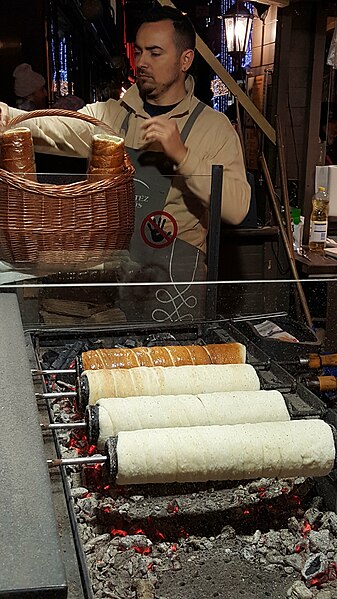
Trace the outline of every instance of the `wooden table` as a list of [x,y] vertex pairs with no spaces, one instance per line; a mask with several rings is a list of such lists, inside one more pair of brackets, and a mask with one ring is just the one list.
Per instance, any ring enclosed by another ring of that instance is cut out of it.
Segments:
[[311,252],[304,247],[309,259],[307,259],[295,253],[297,267],[300,278],[324,279],[328,280],[327,285],[327,298],[326,321],[326,330],[324,346],[324,350],[328,352],[337,352],[337,260],[316,252]]

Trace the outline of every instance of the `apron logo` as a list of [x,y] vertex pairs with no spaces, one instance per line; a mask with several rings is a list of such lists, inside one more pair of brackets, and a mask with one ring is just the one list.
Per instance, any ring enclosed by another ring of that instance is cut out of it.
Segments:
[[149,196],[143,195],[136,195],[135,198],[135,204],[136,208],[142,208],[144,204],[148,203],[149,199]]
[[173,216],[164,211],[154,211],[146,216],[142,222],[140,231],[144,243],[153,248],[157,248],[158,249],[167,247],[173,242],[177,235],[177,223]]
[[146,195],[146,191],[150,189],[150,188],[145,182],[140,179],[135,178],[134,181],[145,187],[144,193],[140,193],[135,195],[135,207],[138,208],[142,208],[144,204],[148,203],[149,199],[149,195]]

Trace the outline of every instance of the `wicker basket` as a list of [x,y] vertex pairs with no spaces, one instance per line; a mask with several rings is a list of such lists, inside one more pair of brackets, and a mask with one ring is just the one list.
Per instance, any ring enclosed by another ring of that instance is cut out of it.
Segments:
[[[40,265],[64,265],[89,266],[111,259],[115,250],[127,249],[133,232],[135,203],[133,177],[134,169],[125,153],[125,172],[116,176],[95,182],[82,181],[63,185],[44,184],[28,180],[0,168],[0,259],[18,268],[27,268]],[[111,133],[115,134],[106,124],[92,117],[76,112],[58,109],[28,112],[13,119],[8,123],[8,128],[35,117],[56,116],[76,118],[100,127]]]

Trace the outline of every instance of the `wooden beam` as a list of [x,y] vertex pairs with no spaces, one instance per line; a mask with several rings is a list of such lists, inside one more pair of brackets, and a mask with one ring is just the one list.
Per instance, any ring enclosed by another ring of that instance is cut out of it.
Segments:
[[[276,142],[276,135],[275,130],[259,110],[240,87],[212,52],[197,33],[196,40],[196,47],[198,51],[216,74],[222,81],[233,95],[243,107],[262,131],[270,140],[274,145]],[[170,6],[176,8],[174,4],[169,0],[159,0],[160,4],[164,6]]]
[[[282,8],[289,6],[290,3],[289,0],[258,0],[258,2],[264,4],[268,5],[272,5]],[[254,0],[251,1],[254,3]]]

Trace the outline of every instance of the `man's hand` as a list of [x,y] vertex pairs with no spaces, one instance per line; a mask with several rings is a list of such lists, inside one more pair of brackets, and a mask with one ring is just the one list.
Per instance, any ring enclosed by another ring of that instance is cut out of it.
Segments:
[[159,142],[162,146],[164,152],[168,158],[172,160],[175,164],[179,164],[186,157],[187,149],[181,139],[179,131],[176,123],[173,119],[169,119],[164,117],[151,117],[153,118],[146,119],[144,123],[141,127],[143,131],[145,144],[155,142]]
[[10,119],[9,112],[9,108],[7,104],[0,102],[0,129],[4,129],[7,125]]

